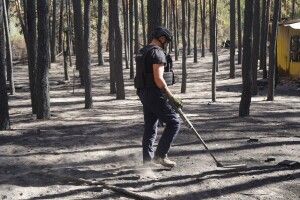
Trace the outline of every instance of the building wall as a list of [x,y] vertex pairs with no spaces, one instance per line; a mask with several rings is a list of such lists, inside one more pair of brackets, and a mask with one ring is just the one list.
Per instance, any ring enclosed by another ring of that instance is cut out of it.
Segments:
[[283,72],[291,75],[292,78],[300,78],[300,62],[294,62],[290,61],[290,42],[291,36],[298,35],[300,35],[300,30],[291,29],[290,27],[286,27],[281,25],[278,30],[277,45],[277,54],[278,58],[277,59],[279,70],[281,72]]

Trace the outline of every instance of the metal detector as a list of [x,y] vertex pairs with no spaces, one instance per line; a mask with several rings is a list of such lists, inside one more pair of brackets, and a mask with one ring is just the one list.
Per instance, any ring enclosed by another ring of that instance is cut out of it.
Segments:
[[207,151],[213,159],[216,164],[217,167],[228,168],[245,168],[248,166],[245,164],[239,164],[225,165],[219,162],[211,152],[204,141],[200,135],[194,127],[190,121],[183,112],[181,108],[177,108],[176,106],[173,106],[180,116],[181,118],[195,134],[197,137],[201,142]]

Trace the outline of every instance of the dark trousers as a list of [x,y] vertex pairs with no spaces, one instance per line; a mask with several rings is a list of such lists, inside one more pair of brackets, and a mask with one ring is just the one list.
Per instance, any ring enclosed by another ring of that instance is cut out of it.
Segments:
[[154,150],[153,146],[157,135],[157,131],[158,119],[166,124],[165,128],[158,144],[155,154],[156,156],[164,158],[167,154],[170,148],[172,142],[175,137],[179,131],[180,127],[180,122],[178,116],[173,109],[162,92],[157,88],[146,88],[142,89],[139,89],[137,93],[143,105],[144,121],[144,132],[142,145],[143,145],[143,162],[151,161],[154,156]]

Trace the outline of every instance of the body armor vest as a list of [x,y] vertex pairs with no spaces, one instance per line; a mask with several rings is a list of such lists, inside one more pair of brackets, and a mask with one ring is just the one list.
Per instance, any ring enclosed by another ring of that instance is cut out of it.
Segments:
[[[160,47],[154,46],[147,46],[141,49],[140,49],[136,56],[135,60],[136,62],[136,75],[134,79],[134,84],[135,88],[146,88],[157,87],[154,81],[154,77],[153,73],[147,73],[146,70],[147,65],[146,62],[146,57],[149,52],[154,49]],[[163,76],[168,86],[172,85],[175,83],[175,79],[173,69],[172,71],[173,66],[172,59],[170,55],[165,53],[166,57],[166,62]]]

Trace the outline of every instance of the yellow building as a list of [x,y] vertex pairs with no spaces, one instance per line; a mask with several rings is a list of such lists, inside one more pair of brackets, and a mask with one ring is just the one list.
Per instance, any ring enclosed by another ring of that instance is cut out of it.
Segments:
[[288,74],[293,78],[298,79],[300,78],[300,19],[299,19],[280,24],[278,29],[277,44],[277,55],[278,67],[279,71]]

